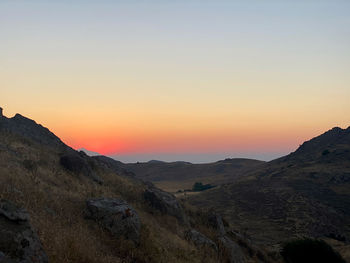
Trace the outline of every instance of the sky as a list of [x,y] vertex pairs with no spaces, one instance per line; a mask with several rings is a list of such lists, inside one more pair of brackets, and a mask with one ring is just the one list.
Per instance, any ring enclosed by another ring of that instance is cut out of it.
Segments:
[[0,105],[8,118],[19,112],[47,127],[73,148],[84,148],[128,162],[154,159],[170,161],[181,160],[196,162],[204,162],[231,157],[243,157],[270,160],[293,151],[302,143],[336,126],[347,128],[350,124],[350,1],[252,1],[79,1],[0,0]]

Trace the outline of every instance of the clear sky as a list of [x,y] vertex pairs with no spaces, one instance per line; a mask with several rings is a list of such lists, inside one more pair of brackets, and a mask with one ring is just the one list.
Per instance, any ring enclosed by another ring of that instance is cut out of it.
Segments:
[[155,159],[200,161],[210,161],[218,158],[242,156],[269,159],[293,151],[303,142],[335,126],[346,128],[350,123],[350,1],[242,1],[68,1],[1,0],[0,5],[0,105],[8,117],[18,112],[48,127],[70,146],[116,156],[123,161]]

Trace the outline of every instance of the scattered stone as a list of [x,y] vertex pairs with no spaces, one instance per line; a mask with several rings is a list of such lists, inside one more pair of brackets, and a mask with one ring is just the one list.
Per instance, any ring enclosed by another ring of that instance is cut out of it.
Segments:
[[9,201],[1,200],[0,203],[0,262],[27,263],[47,263],[48,261],[46,254],[43,249],[40,240],[30,224],[29,220],[29,216],[26,210],[19,208]]
[[196,247],[201,247],[205,246],[213,248],[216,251],[218,251],[218,248],[216,244],[210,239],[201,233],[193,229],[191,229],[185,232],[185,238],[190,241],[194,243]]
[[129,205],[124,200],[108,198],[97,198],[95,199],[90,199],[86,201],[87,206],[86,217],[94,220],[98,222],[105,228],[110,231],[111,234],[116,237],[123,237],[134,242],[135,244],[139,243],[141,223],[138,215],[136,211]]
[[185,214],[182,207],[178,201],[175,196],[167,192],[165,192],[157,188],[152,184],[151,183],[147,183],[148,187],[145,191],[144,194],[144,199],[149,202],[152,207],[160,211],[161,213],[170,215],[175,217],[182,223],[188,225],[188,219]]

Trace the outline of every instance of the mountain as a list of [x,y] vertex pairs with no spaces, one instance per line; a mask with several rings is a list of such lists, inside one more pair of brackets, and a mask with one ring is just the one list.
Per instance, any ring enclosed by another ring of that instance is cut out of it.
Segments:
[[175,162],[169,162],[157,161],[155,160],[143,163],[133,163],[121,165],[126,169],[133,172],[137,178],[144,180],[153,182],[161,188],[165,190],[175,192],[178,190],[191,189],[193,184],[197,181],[199,182],[208,183],[215,185],[234,181],[259,166],[266,162],[256,160],[239,158],[234,159],[227,159],[212,163],[200,164],[191,164],[193,163],[179,161]]
[[121,163],[105,156],[89,156],[83,152],[78,152],[66,145],[56,136],[46,128],[29,119],[18,114],[12,118],[4,117],[0,107],[0,262],[57,263],[66,262],[91,263],[124,262],[260,262],[261,256],[268,262],[279,262],[279,255],[270,256],[268,248],[255,246],[237,232],[233,232],[229,224],[218,214],[211,211],[201,210],[186,206],[169,193],[160,190],[151,183],[138,179],[134,173],[123,168]]
[[334,128],[304,143],[294,152],[284,157],[266,163],[249,172],[237,181],[204,192],[198,195],[186,197],[189,204],[201,207],[211,207],[225,215],[230,222],[238,229],[244,229],[245,233],[252,237],[254,241],[260,244],[277,245],[291,238],[303,236],[320,237],[327,237],[344,242],[350,242],[350,127],[346,129]]

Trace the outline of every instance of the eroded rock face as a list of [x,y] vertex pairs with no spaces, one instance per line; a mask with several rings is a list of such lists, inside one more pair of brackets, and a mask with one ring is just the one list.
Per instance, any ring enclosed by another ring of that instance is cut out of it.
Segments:
[[150,183],[147,183],[148,187],[145,191],[144,194],[144,199],[149,202],[150,205],[164,214],[167,214],[176,217],[180,222],[184,224],[188,224],[188,220],[184,212],[182,207],[174,195],[171,194],[163,191],[157,188]]
[[217,251],[218,251],[218,248],[216,244],[210,239],[201,233],[193,229],[191,229],[185,232],[185,238],[190,241],[194,243],[196,247],[201,247],[205,246],[210,247]]
[[42,245],[37,235],[30,224],[29,220],[29,216],[26,210],[19,208],[9,201],[1,200],[0,203],[0,262],[43,263],[48,262],[47,256],[42,247]]
[[237,243],[233,241],[227,236],[223,236],[219,238],[220,245],[222,246],[228,255],[230,260],[230,263],[243,263],[247,262],[247,261],[241,248]]
[[90,199],[86,201],[87,206],[86,217],[94,220],[98,222],[105,228],[111,232],[111,234],[118,238],[122,237],[126,239],[130,240],[137,244],[139,243],[140,235],[140,231],[141,225],[139,217],[136,211],[129,205],[123,200],[118,199],[106,198],[97,198],[95,199]]

